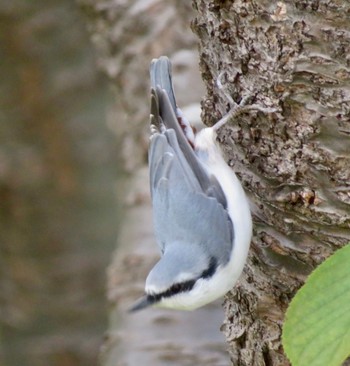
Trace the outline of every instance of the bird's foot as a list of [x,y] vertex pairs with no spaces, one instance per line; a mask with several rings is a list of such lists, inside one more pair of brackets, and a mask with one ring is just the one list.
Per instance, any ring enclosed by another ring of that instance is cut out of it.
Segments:
[[254,99],[256,97],[257,93],[250,92],[242,98],[240,102],[238,103],[235,102],[230,94],[228,94],[223,85],[221,81],[224,72],[221,72],[218,77],[217,81],[217,85],[219,89],[224,95],[228,101],[231,107],[230,111],[219,120],[212,128],[216,131],[224,125],[229,121],[235,118],[244,113],[252,111],[259,111],[263,113],[268,114],[273,113],[279,110],[276,108],[265,107],[259,104],[255,103],[249,104],[250,100]]

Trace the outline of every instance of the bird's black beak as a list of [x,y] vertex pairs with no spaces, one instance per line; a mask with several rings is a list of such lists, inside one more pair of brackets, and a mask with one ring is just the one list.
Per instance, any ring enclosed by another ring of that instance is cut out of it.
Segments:
[[128,310],[130,313],[138,311],[150,306],[156,303],[157,302],[155,298],[151,296],[145,295],[144,296],[137,300],[133,306]]

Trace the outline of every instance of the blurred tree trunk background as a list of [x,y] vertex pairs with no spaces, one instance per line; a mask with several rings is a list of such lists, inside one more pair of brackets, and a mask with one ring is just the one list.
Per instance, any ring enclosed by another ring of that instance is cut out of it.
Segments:
[[96,68],[93,49],[80,10],[73,0],[0,1],[0,58],[1,62],[0,105],[0,345],[0,365],[5,366],[59,365],[64,366],[96,365],[107,321],[105,291],[105,271],[117,234],[118,213],[115,195],[118,158],[115,140],[106,125],[106,112],[111,98],[107,88],[107,79]]
[[350,241],[350,5],[348,1],[329,0],[285,1],[215,1],[195,0],[194,4],[197,14],[192,27],[200,42],[200,66],[209,93],[203,103],[205,123],[211,125],[231,108],[226,98],[216,85],[217,76],[222,72],[224,87],[237,103],[250,92],[255,96],[254,101],[264,106],[279,108],[279,112],[267,116],[260,112],[243,115],[221,130],[219,139],[227,153],[229,164],[237,171],[251,199],[254,217],[254,236],[248,264],[240,284],[226,298],[225,306],[226,318],[223,329],[230,347],[232,365],[289,365],[281,345],[281,329],[285,311],[292,297],[304,281],[308,273],[337,249]]

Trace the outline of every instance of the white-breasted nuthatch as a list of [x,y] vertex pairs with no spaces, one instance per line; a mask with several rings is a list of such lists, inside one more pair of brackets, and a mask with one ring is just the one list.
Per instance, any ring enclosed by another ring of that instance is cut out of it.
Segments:
[[161,251],[162,256],[147,277],[144,296],[132,307],[131,311],[139,310],[151,305],[173,309],[190,310],[200,307],[222,296],[230,290],[239,278],[246,261],[252,234],[252,222],[248,201],[241,185],[235,174],[224,160],[221,150],[216,141],[216,131],[233,116],[231,112],[213,126],[203,129],[196,134],[177,106],[172,85],[170,60],[163,56],[152,61],[150,70],[151,78],[151,134],[149,150],[149,169],[155,236]]

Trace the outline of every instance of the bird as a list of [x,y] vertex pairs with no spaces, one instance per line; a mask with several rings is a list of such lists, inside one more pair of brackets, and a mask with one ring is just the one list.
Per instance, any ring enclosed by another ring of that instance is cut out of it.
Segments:
[[217,140],[217,130],[238,113],[241,106],[237,105],[235,111],[228,114],[211,127],[207,127],[198,132],[193,129],[177,105],[172,83],[171,61],[165,55],[151,61],[150,71],[151,87],[150,139],[148,155],[150,191],[151,195],[155,238],[160,250],[160,258],[148,274],[145,285],[145,294],[129,310],[134,312],[151,306],[179,310],[193,310],[203,306],[221,297],[231,290],[240,276],[246,262],[252,235],[252,218],[247,197],[236,175],[226,162]]

